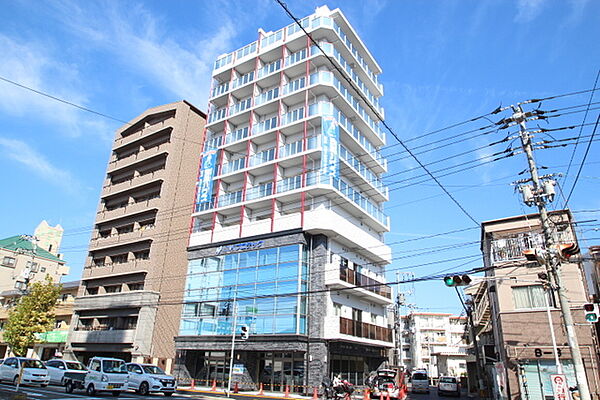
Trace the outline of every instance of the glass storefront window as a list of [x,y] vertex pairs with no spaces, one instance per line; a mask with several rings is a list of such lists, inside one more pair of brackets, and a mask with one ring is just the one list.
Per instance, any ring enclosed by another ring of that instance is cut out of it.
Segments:
[[295,294],[300,290],[306,289],[306,279],[308,275],[308,268],[305,246],[297,244],[285,246],[219,255],[189,262],[185,296],[186,303],[182,312],[182,323],[180,329],[182,335],[227,335],[231,333],[235,304],[237,304],[238,324],[249,325],[252,334],[297,334],[306,332],[306,298]]

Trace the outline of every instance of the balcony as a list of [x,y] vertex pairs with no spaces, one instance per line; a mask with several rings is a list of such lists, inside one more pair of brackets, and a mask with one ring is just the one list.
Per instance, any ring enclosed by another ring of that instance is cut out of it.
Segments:
[[340,333],[356,337],[387,342],[392,342],[392,329],[358,321],[342,317],[340,317]]
[[124,330],[77,330],[70,333],[70,342],[75,343],[133,343],[135,335],[135,329],[128,329]]
[[[363,290],[364,289],[368,291],[391,300],[391,288],[387,285],[381,283],[356,271],[344,267],[340,267],[340,272],[339,277],[342,281],[358,286],[364,286]],[[372,286],[374,285],[381,285],[379,286]]]
[[97,212],[97,222],[102,222],[127,215],[133,214],[145,211],[154,208],[158,208],[161,200],[159,196],[151,199],[145,200],[139,202],[128,204],[126,206],[113,209],[112,210],[104,209]]
[[110,274],[119,273],[145,273],[151,265],[151,261],[148,259],[138,259],[136,260],[132,260],[122,263],[107,263],[103,265],[88,265],[84,267],[83,276],[82,280],[87,280],[92,279]]
[[137,308],[145,306],[151,307],[158,304],[159,294],[152,291],[145,290],[141,291],[137,291],[114,293],[94,295],[82,296],[76,298],[74,308],[76,311],[89,310],[119,308]]
[[102,195],[103,197],[111,195],[155,181],[164,180],[166,175],[166,172],[163,166],[163,168],[141,175],[139,175],[125,181],[113,184],[109,183],[103,187]]
[[111,247],[117,245],[122,245],[132,243],[138,241],[142,239],[148,240],[152,233],[153,228],[146,228],[144,229],[139,229],[135,231],[119,234],[111,235],[107,237],[96,237],[91,239],[89,249],[92,250],[98,250],[98,249]]
[[175,117],[170,117],[158,123],[151,125],[140,130],[134,133],[124,137],[115,139],[113,147],[113,150],[115,150],[142,139],[168,128],[172,128],[172,124],[174,123]]
[[117,160],[117,159],[110,160],[107,170],[108,173],[112,173],[126,166],[139,163],[159,154],[163,153],[167,153],[169,148],[171,144],[170,142],[166,142],[159,145],[146,149],[140,150],[130,155]]

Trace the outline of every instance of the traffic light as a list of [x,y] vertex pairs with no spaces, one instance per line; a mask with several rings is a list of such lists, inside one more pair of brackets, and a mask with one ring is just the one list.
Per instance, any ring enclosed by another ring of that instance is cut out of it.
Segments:
[[247,325],[242,325],[241,328],[241,339],[243,340],[247,340],[249,337],[249,329]]
[[585,315],[585,319],[587,322],[594,323],[598,322],[600,314],[599,313],[598,309],[598,305],[594,303],[585,303],[584,306]]
[[533,262],[537,262],[538,264],[543,265],[547,262],[544,256],[544,252],[540,249],[534,248],[530,248],[532,249],[527,249],[523,251],[523,254],[527,260]]
[[458,275],[454,275],[456,276],[448,276],[444,277],[444,282],[448,287],[465,286],[469,285],[470,284],[472,280],[468,275],[464,275],[460,276]]
[[575,243],[569,243],[565,244],[559,244],[558,247],[560,257],[564,259],[564,260],[568,260],[571,256],[576,254],[580,252],[579,246]]

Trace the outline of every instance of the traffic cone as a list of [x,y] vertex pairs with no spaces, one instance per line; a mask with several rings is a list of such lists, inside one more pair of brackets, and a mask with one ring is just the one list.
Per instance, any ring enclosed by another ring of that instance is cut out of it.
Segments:
[[313,393],[312,400],[318,400],[318,391],[317,387],[313,387]]
[[217,386],[216,379],[213,379],[212,384],[211,391],[216,392],[217,388]]
[[258,396],[259,395],[261,396],[264,395],[263,387],[263,383],[260,383],[259,390]]
[[287,384],[285,387],[284,397],[287,398],[291,397],[290,396],[289,387]]
[[380,399],[378,400],[384,400],[384,397],[382,392],[380,392]]
[[387,391],[386,400],[390,400],[390,397],[389,390]]
[[192,379],[191,382],[191,389],[195,389],[195,379]]
[[233,393],[237,393],[239,392],[238,383],[239,382],[235,382],[234,386],[234,390]]
[[370,400],[369,390],[366,388],[365,387],[363,394],[363,400]]

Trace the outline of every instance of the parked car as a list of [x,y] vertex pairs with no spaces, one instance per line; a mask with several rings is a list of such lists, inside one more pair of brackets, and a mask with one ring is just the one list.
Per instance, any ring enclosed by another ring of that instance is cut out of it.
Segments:
[[48,370],[49,375],[50,379],[50,384],[55,384],[59,385],[64,386],[64,376],[67,371],[80,374],[85,375],[86,369],[84,365],[77,361],[59,359],[48,360],[45,364]]
[[15,386],[19,380],[19,376],[21,376],[20,383],[25,385],[28,384],[35,384],[44,387],[49,384],[49,376],[47,368],[40,360],[31,358],[19,357],[8,357],[0,366],[0,381],[11,381]]
[[151,364],[133,363],[127,363],[127,369],[129,374],[128,387],[130,390],[134,390],[138,393],[145,396],[151,393],[162,393],[166,396],[170,396],[176,391],[177,385],[174,377],[166,374],[161,368]]
[[376,371],[376,374],[370,382],[371,392],[371,398],[378,399],[382,396],[385,398],[389,395],[389,397],[395,399],[400,397],[400,389],[397,381],[398,371],[391,369],[381,369]]
[[458,379],[454,377],[448,376],[443,376],[439,378],[438,387],[438,395],[441,396],[446,394],[450,394],[459,397],[460,395],[460,385]]
[[96,395],[97,392],[109,392],[115,397],[119,396],[122,391],[127,390],[128,376],[125,361],[115,358],[93,357],[89,362],[86,373],[82,375],[79,370],[74,372],[66,371],[64,374],[64,379],[65,389],[67,393],[71,393],[76,389],[80,389],[85,390],[87,395],[91,397]]
[[423,370],[417,370],[412,373],[411,378],[411,391],[416,393],[417,392],[424,392],[429,393],[430,389],[429,388],[429,380],[427,372]]

